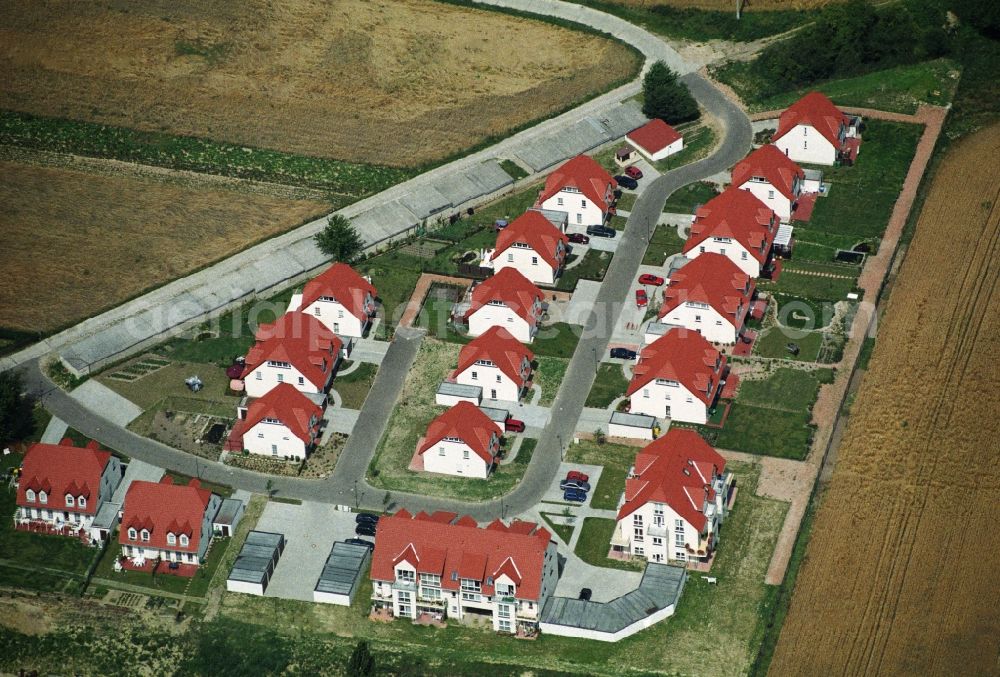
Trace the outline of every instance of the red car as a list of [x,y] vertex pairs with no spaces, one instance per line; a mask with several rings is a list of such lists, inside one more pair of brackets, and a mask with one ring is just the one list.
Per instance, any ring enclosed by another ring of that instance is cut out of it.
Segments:
[[638,289],[636,292],[636,301],[637,307],[643,307],[647,306],[648,302],[648,297],[646,291],[642,289]]
[[526,427],[523,421],[511,418],[507,418],[504,422],[504,427],[506,432],[524,433]]
[[590,239],[589,237],[583,234],[579,233],[573,233],[568,235],[568,239],[570,243],[583,244],[588,244]]
[[589,476],[585,474],[578,471],[573,470],[568,472],[566,476],[566,480],[572,480],[582,482],[589,482]]
[[643,173],[638,167],[634,166],[628,166],[623,172],[629,177],[637,180],[643,178]]
[[647,285],[659,286],[663,285],[665,281],[664,278],[651,274],[643,274],[639,276],[638,280],[640,284]]

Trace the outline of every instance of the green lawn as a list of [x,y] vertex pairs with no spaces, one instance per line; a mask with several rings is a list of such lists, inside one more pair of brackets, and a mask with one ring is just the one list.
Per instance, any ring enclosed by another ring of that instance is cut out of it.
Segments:
[[[156,371],[132,381],[123,381],[109,377],[117,371],[110,369],[97,378],[101,383],[146,410],[169,408],[197,413],[208,413],[219,416],[235,418],[235,406],[241,398],[229,392],[229,380],[223,368],[215,364],[177,361]],[[205,384],[201,390],[193,392],[186,386],[185,379],[196,374]]]
[[615,520],[605,518],[587,517],[583,522],[574,553],[590,565],[608,568],[638,571],[645,569],[645,560],[624,561],[607,558],[611,539],[617,524]]
[[569,525],[555,523],[552,518],[556,516],[552,513],[543,513],[539,513],[549,529],[557,535],[564,543],[568,544],[572,537],[574,531],[574,527]]
[[696,206],[702,205],[719,194],[714,184],[706,182],[695,182],[679,189],[672,193],[665,203],[663,211],[667,213],[693,214]]
[[662,173],[675,169],[686,164],[692,163],[707,157],[715,146],[717,137],[715,131],[708,125],[702,122],[695,122],[679,125],[676,129],[683,137],[684,143],[681,151],[655,163],[655,167]]
[[551,405],[565,376],[568,366],[568,359],[542,356],[536,358],[538,366],[533,375],[533,382],[540,387],[542,392],[538,404],[542,406],[547,406]]
[[388,331],[397,325],[412,294],[423,269],[423,260],[402,254],[397,249],[365,260],[354,267],[363,274],[370,275],[378,293],[383,321],[378,331],[380,337],[388,336]]
[[[611,261],[612,255],[608,252],[599,251],[594,249],[587,249],[582,262],[569,269],[565,269],[557,281],[556,288],[560,290],[571,291],[575,289],[578,281],[584,279],[598,281],[603,280]],[[567,264],[577,259],[578,254],[570,254],[567,260]]]
[[604,466],[599,481],[592,489],[591,506],[595,508],[613,510],[618,507],[618,502],[624,489],[625,479],[640,449],[636,447],[606,443],[602,445],[590,440],[584,440],[570,446],[565,462]]
[[783,269],[777,282],[762,279],[758,279],[758,286],[760,290],[811,299],[818,302],[834,302],[846,299],[847,294],[856,289],[856,278],[826,277],[801,273],[794,270]]
[[585,403],[586,407],[603,408],[610,406],[614,399],[624,394],[629,382],[625,377],[620,364],[600,363],[594,383]]
[[528,175],[528,172],[515,162],[506,158],[500,162],[501,167],[510,177],[516,181]]
[[638,195],[635,193],[630,193],[624,192],[618,200],[616,206],[618,210],[631,211],[637,199]]
[[[154,575],[148,572],[132,571],[114,572],[114,563],[121,555],[121,549],[115,537],[109,545],[95,570],[94,577],[124,584],[144,587],[149,589],[150,595],[160,591],[178,594],[189,594],[196,597],[204,595],[212,576],[230,539],[213,543],[205,564],[202,568],[208,567],[212,570],[200,571],[193,579],[161,573]],[[199,587],[194,591],[189,590],[194,588],[197,580]]]
[[[333,388],[341,396],[343,408],[360,409],[364,402],[374,382],[378,369],[377,365],[369,363],[361,363],[355,370],[347,374],[335,376]],[[340,369],[343,370],[346,365],[342,365]]]
[[[778,326],[772,326],[759,336],[754,346],[753,354],[761,357],[786,359],[805,362],[813,362],[817,360],[822,342],[822,332],[806,332],[791,330]],[[796,357],[786,349],[789,342],[799,345],[800,351]]]
[[668,257],[681,252],[685,241],[677,233],[676,227],[660,225],[655,228],[642,260],[642,265],[663,266]]
[[[225,498],[230,497],[233,493],[233,488],[229,486],[215,483],[199,479],[200,484],[203,489],[207,489]],[[167,470],[164,474],[172,478],[174,484],[185,485],[195,478],[177,472]]]
[[878,249],[879,237],[864,238],[860,239],[855,235],[832,232],[822,228],[818,228],[809,223],[796,223],[794,227],[795,244],[791,259],[786,265],[793,267],[800,267],[806,263],[820,262],[838,266],[841,270],[854,268],[856,274],[858,267],[843,263],[833,263],[837,250],[851,250],[857,245],[863,242],[869,245],[873,253]]
[[582,332],[582,327],[565,323],[556,323],[554,324],[543,324],[533,342],[529,347],[537,356],[555,357],[567,359],[573,355]]

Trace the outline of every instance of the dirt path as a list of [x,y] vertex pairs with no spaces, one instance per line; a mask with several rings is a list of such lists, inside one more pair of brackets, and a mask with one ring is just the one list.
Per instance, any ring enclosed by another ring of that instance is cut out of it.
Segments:
[[438,283],[449,285],[467,287],[471,285],[473,280],[436,274],[424,273],[418,280],[414,290],[399,321],[399,326],[412,327],[421,309],[427,294],[433,284]]

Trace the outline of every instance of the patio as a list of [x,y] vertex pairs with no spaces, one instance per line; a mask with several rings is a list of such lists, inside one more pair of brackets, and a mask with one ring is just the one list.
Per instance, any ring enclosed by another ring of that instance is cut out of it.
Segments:
[[804,193],[799,196],[795,210],[792,214],[791,221],[807,222],[811,219],[819,193],[812,192],[810,193]]
[[18,521],[15,525],[15,530],[19,531],[49,535],[78,538],[86,545],[90,545],[91,541],[89,533],[87,530],[74,524],[65,524],[56,526],[41,520],[30,520],[26,521]]
[[197,565],[159,560],[142,560],[142,564],[136,564],[133,560],[126,557],[120,557],[118,561],[123,570],[142,572],[160,575],[165,574],[186,578],[192,578],[199,569]]
[[[753,347],[759,335],[755,330],[745,329],[741,334],[741,338],[733,347],[731,351],[731,355],[736,356],[748,356],[752,353]],[[742,337],[750,338],[749,342],[744,341]]]

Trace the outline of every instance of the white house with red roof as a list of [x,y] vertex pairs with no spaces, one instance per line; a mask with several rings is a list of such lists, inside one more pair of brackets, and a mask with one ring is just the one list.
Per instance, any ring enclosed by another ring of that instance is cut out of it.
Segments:
[[544,209],[567,212],[569,224],[581,226],[601,225],[605,222],[614,199],[617,182],[597,161],[587,155],[579,155],[567,161],[549,175],[535,205]]
[[543,311],[541,290],[515,268],[505,268],[472,288],[470,305],[463,318],[468,322],[469,334],[474,337],[482,335],[490,328],[496,326],[505,328],[514,338],[524,343],[530,343],[537,332]]
[[630,402],[630,412],[695,424],[706,424],[710,410],[716,404],[728,372],[726,358],[699,333],[681,328],[674,328],[652,343],[643,348],[633,370],[633,376],[626,392]]
[[465,477],[486,479],[496,463],[503,431],[481,410],[470,402],[461,401],[435,418],[428,427],[426,436],[419,442],[418,452],[422,457],[424,471]]
[[768,207],[750,192],[730,186],[721,194],[710,200],[697,210],[690,228],[690,233],[683,247],[683,252],[687,258],[695,258],[704,253],[718,253],[726,256],[748,275],[754,278],[759,277],[770,261],[774,240],[780,220],[773,210]]
[[655,562],[709,562],[718,543],[720,527],[726,516],[734,483],[732,473],[727,473],[725,459],[696,432],[688,429],[672,428],[662,437],[649,444],[639,452],[626,480],[624,493],[618,510],[617,525],[611,541],[612,549]]
[[789,223],[797,202],[805,187],[806,179],[805,171],[775,146],[768,144],[756,150],[735,165],[732,172],[732,186],[739,189],[749,191],[769,208],[775,212],[783,223]]
[[555,283],[564,265],[568,249],[568,237],[539,211],[529,210],[498,232],[496,245],[493,250],[486,253],[484,259],[497,272],[505,268],[514,268],[533,283],[551,285]]
[[700,334],[713,344],[734,344],[743,328],[755,289],[755,282],[726,256],[714,253],[706,253],[695,258],[672,274],[664,291],[664,299],[659,311],[660,322],[680,326]]
[[484,396],[490,399],[514,402],[519,401],[531,379],[534,354],[503,327],[496,326],[490,328],[462,348],[459,354],[458,365],[450,377],[455,383],[482,387]]
[[89,529],[100,507],[112,497],[123,476],[123,468],[119,459],[108,452],[100,450],[97,443],[92,441],[85,448],[75,447],[71,439],[65,438],[58,445],[39,443],[31,445],[24,457],[16,495],[15,527],[32,528],[67,535],[84,535]]
[[376,303],[377,291],[370,281],[363,277],[347,264],[335,263],[325,271],[308,282],[301,293],[293,296],[288,311],[300,310],[319,319],[329,330],[340,336],[359,338],[363,336],[376,312]]
[[125,497],[119,534],[119,541],[123,556],[137,566],[158,562],[173,562],[196,566],[202,563],[207,552],[213,535],[212,523],[223,501],[219,496],[201,487],[198,479],[193,479],[186,485],[176,485],[168,474],[159,483],[137,480],[132,482]]
[[832,165],[841,157],[847,157],[853,162],[860,145],[856,120],[840,111],[829,98],[819,92],[810,92],[786,109],[780,116],[777,130],[772,136],[772,142],[781,152],[794,161],[813,164]]
[[671,155],[681,151],[683,147],[683,138],[674,128],[661,119],[654,119],[627,134],[626,139],[633,147],[648,159],[653,162],[665,159]]
[[252,397],[261,397],[281,383],[290,383],[298,390],[305,393],[324,393],[330,384],[343,347],[342,341],[316,317],[299,311],[284,313],[274,324],[260,326],[256,333],[256,344],[247,352],[243,377],[247,394]]
[[378,524],[370,574],[373,584],[372,598],[376,608],[389,610],[395,618],[414,618],[423,613],[460,620],[467,614],[490,615],[494,631],[505,633],[533,633],[537,631],[540,612],[556,587],[559,575],[556,545],[548,530],[534,523],[516,520],[508,525],[498,519],[481,529],[470,516],[458,518],[455,513],[437,512],[431,515],[422,512],[413,516],[404,509],[382,519]]
[[230,437],[230,442],[234,442],[234,435],[240,437],[242,441],[238,446],[227,443],[227,448],[237,451],[245,450],[251,453],[276,458],[305,459],[320,439],[320,426],[323,416],[323,406],[317,404],[289,383],[280,383],[263,396],[254,400],[244,409],[240,409],[240,416]]

